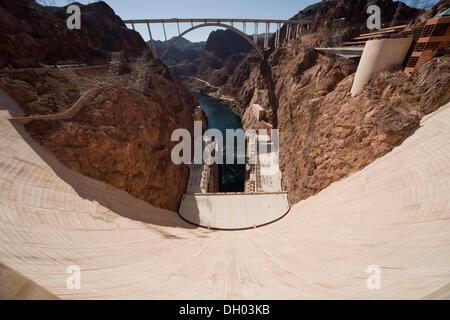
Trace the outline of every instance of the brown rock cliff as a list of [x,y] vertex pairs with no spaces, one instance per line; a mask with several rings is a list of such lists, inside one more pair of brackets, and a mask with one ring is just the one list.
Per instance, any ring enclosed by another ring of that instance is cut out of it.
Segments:
[[[268,128],[272,125],[280,130],[280,165],[283,175],[282,188],[289,192],[289,199],[292,204],[317,193],[335,181],[361,169],[390,151],[417,128],[422,117],[435,110],[450,99],[450,57],[439,57],[422,66],[410,79],[399,69],[387,70],[376,75],[359,96],[352,98],[350,92],[358,61],[325,56],[302,44],[302,38],[284,44],[284,46],[273,51],[265,62],[261,62],[252,68],[232,108],[237,113],[242,116],[244,128]],[[257,103],[266,109],[267,118],[257,122],[251,109],[252,103]]]

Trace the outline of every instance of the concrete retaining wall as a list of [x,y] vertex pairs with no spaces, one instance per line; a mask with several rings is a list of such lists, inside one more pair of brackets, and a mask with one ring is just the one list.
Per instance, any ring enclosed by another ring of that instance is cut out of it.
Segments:
[[187,221],[197,225],[219,229],[237,229],[250,228],[266,224],[279,219],[289,211],[289,204],[287,198],[287,193],[245,193],[227,194],[184,194],[180,207],[179,214]]
[[352,96],[355,96],[360,93],[373,75],[386,69],[391,66],[402,64],[414,38],[410,37],[411,38],[384,39],[370,40],[366,42],[364,49],[355,77],[351,91]]

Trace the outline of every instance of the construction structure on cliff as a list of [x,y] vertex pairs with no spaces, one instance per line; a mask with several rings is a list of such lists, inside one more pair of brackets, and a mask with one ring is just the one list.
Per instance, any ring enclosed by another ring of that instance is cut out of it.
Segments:
[[425,26],[420,30],[416,30],[415,35],[415,45],[411,55],[408,59],[405,69],[405,73],[409,76],[422,65],[436,56],[449,51],[450,39],[450,8],[433,18],[427,21]]
[[[401,26],[385,29],[382,31],[369,34],[364,34],[354,39],[359,40],[363,40],[364,44],[362,54],[355,77],[351,91],[352,96],[359,94],[373,75],[394,66],[401,67],[405,66],[404,71],[409,76],[423,64],[437,56],[448,52],[450,43],[450,9],[447,10],[428,20],[424,26],[415,26],[411,27]],[[353,40],[350,44],[355,43]]]
[[[373,75],[394,66],[404,68],[405,73],[409,76],[422,65],[435,57],[449,52],[450,38],[450,7],[436,16],[426,21],[425,25],[410,25],[404,24],[396,25],[399,21],[404,22],[398,14],[404,4],[399,2],[389,27],[384,28],[361,34],[339,46],[328,48],[314,48],[318,51],[348,58],[361,58],[357,70],[351,91],[352,96],[359,94]],[[409,3],[409,6],[425,10],[430,8],[435,2],[431,1],[422,1],[414,0]]]

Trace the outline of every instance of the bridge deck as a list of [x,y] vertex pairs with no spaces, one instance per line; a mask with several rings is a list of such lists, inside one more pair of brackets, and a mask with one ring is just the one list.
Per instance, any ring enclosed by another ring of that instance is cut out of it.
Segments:
[[170,19],[130,19],[122,21],[126,24],[139,23],[190,23],[192,22],[199,23],[217,22],[224,23],[222,22],[229,23],[243,22],[252,23],[273,23],[296,24],[310,24],[314,21],[310,19],[294,20],[270,19],[248,19],[226,18],[172,18]]

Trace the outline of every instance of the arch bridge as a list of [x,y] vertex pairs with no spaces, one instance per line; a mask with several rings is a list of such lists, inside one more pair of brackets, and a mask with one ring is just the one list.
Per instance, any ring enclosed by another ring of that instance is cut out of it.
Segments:
[[[284,37],[287,40],[298,37],[299,34],[309,29],[312,20],[287,20],[265,19],[234,19],[212,18],[185,18],[181,19],[175,18],[170,19],[150,19],[124,20],[125,24],[131,25],[132,29],[135,30],[135,25],[140,24],[146,24],[149,34],[152,49],[156,58],[157,56],[151,29],[151,25],[161,24],[163,31],[166,44],[165,49],[161,55],[161,59],[165,56],[170,48],[182,37],[186,34],[198,28],[213,26],[225,28],[233,31],[244,37],[262,56],[262,49],[257,45],[258,39],[258,26],[261,24],[265,25],[263,49],[269,49],[269,32],[271,24],[276,24],[275,40],[274,45],[276,48],[284,40],[280,37],[282,24],[286,25],[286,31]],[[169,43],[167,37],[166,29],[165,28],[166,24],[177,24],[178,36]],[[254,24],[253,39],[246,32],[247,24]],[[180,28],[180,23],[189,23],[190,27],[182,31]],[[242,29],[238,28],[242,25]]]

